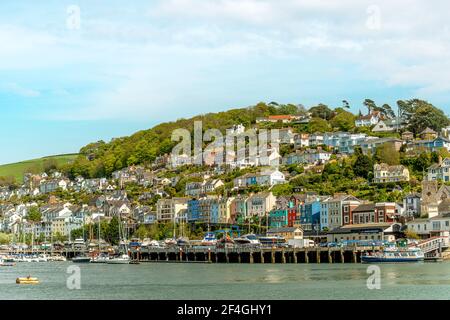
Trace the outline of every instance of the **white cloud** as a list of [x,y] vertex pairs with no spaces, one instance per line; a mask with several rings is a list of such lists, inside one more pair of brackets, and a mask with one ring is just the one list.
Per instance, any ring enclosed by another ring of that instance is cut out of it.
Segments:
[[2,85],[0,85],[0,90],[3,91],[15,94],[20,96],[27,97],[36,97],[40,96],[40,92],[36,90],[24,87],[16,83],[6,83]]
[[[430,2],[418,0],[405,1],[369,0],[307,0],[163,0],[152,6],[137,19],[133,16],[120,20],[96,15],[82,16],[82,28],[78,33],[28,28],[9,25],[0,26],[0,69],[61,68],[72,65],[80,69],[85,69],[90,81],[107,82],[105,86],[90,93],[85,102],[78,109],[60,114],[51,113],[56,117],[72,119],[119,118],[139,118],[143,115],[158,114],[174,110],[189,96],[193,103],[206,98],[199,93],[201,87],[208,98],[208,84],[226,73],[239,72],[231,69],[236,63],[260,58],[268,62],[282,63],[284,58],[303,57],[306,65],[310,57],[334,62],[337,69],[342,62],[359,67],[363,72],[355,77],[381,81],[387,86],[411,87],[416,89],[417,94],[447,94],[450,81],[450,3],[441,0]],[[367,22],[375,13],[379,15],[380,28],[367,28]],[[367,12],[370,6],[376,6],[379,10]],[[82,12],[90,12],[82,7]]]

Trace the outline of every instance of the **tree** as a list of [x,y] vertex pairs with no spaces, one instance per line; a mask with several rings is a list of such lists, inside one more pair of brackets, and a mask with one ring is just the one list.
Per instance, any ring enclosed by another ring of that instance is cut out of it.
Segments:
[[309,123],[308,125],[309,129],[308,131],[311,133],[320,132],[325,132],[330,131],[331,128],[328,122],[328,121],[325,120],[320,118],[312,118]]
[[333,112],[327,105],[320,103],[320,104],[309,109],[309,113],[310,112],[312,117],[320,118],[325,120],[329,120],[332,118],[333,114]]
[[33,223],[37,223],[41,221],[41,214],[39,208],[35,206],[32,206],[29,210],[27,215],[26,218],[29,221]]
[[48,173],[52,171],[53,170],[57,170],[58,166],[58,164],[56,160],[52,158],[48,158],[50,159],[45,159],[43,162],[43,168],[44,172]]
[[395,118],[395,113],[392,109],[389,104],[383,104],[383,105],[380,110],[382,114],[390,118]]
[[400,164],[400,154],[396,149],[394,144],[392,143],[387,142],[377,147],[374,158],[379,162],[387,163],[389,165],[396,165]]
[[0,243],[1,245],[10,244],[11,239],[11,235],[3,233],[0,233]]
[[104,236],[106,241],[114,245],[118,244],[120,239],[119,228],[119,223],[118,216],[117,218],[116,216],[111,219],[110,223],[109,223]]
[[421,132],[428,127],[438,132],[440,132],[443,127],[449,125],[449,120],[443,112],[430,104],[424,102],[416,108],[415,112],[412,116],[409,123],[409,130],[417,134]]
[[368,115],[369,114],[377,108],[376,104],[373,100],[369,99],[365,99],[363,103],[363,105],[367,107],[368,111]]
[[147,237],[149,233],[145,225],[140,225],[136,231],[135,230],[134,236],[135,236],[142,240]]
[[361,147],[357,146],[359,147],[355,147],[354,157],[356,158],[353,166],[353,171],[355,175],[364,178],[368,179],[370,173],[373,171],[373,167],[371,158],[368,156],[363,154]]
[[337,114],[330,122],[333,128],[337,128],[342,131],[348,131],[352,130],[355,126],[355,116],[350,112],[346,111],[341,108],[337,108]]

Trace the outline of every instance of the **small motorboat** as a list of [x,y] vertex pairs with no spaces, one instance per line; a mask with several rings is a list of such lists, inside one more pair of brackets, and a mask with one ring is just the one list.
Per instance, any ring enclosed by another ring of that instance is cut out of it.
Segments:
[[38,278],[33,277],[29,276],[27,277],[20,277],[16,279],[16,283],[19,284],[39,284],[39,282]]
[[91,258],[87,256],[81,255],[79,256],[75,256],[77,257],[72,258],[72,262],[77,263],[89,263],[91,260]]
[[16,264],[15,262],[9,261],[2,259],[0,259],[0,267],[8,267],[15,266]]

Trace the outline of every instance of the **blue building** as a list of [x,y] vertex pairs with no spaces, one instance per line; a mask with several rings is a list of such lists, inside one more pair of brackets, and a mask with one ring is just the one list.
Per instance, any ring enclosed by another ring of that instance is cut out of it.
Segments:
[[187,216],[188,222],[201,222],[215,224],[219,223],[219,204],[218,199],[214,197],[214,198],[208,197],[204,198],[189,200],[187,210]]
[[312,230],[318,228],[320,229],[320,216],[321,208],[319,199],[313,199],[315,200],[310,200],[300,205],[300,223],[304,230]]
[[195,222],[199,221],[200,217],[199,204],[199,200],[195,199],[193,199],[188,201],[187,212],[187,218],[188,222]]

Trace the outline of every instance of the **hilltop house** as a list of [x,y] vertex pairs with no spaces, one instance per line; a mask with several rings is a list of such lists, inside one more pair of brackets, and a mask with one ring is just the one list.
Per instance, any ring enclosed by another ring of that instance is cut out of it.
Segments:
[[382,121],[382,116],[380,112],[378,111],[374,111],[370,113],[370,114],[362,116],[355,120],[355,125],[356,127],[369,126],[376,125],[381,119]]

